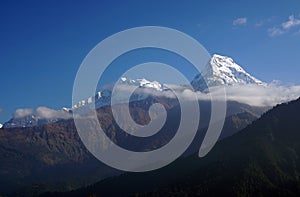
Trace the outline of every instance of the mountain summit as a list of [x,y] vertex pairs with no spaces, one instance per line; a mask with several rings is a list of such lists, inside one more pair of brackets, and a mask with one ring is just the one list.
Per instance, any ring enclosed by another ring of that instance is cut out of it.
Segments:
[[137,86],[141,88],[151,88],[156,90],[161,91],[165,89],[166,89],[163,84],[160,84],[160,83],[156,81],[152,81],[152,82],[147,80],[144,78],[137,79],[135,80],[124,77],[121,77],[120,80],[120,84],[127,85],[133,85]]
[[207,66],[204,69],[201,74],[196,76],[191,83],[193,87],[197,90],[203,91],[208,87],[223,85],[227,85],[229,86],[241,84],[248,84],[265,85],[265,83],[259,80],[252,76],[248,73],[240,66],[234,62],[232,58],[225,56],[214,54]]
[[[195,77],[191,83],[195,90],[200,91],[204,91],[208,87],[224,85],[230,86],[244,84],[266,85],[266,84],[247,73],[244,69],[234,62],[232,58],[215,54],[212,57],[209,63],[200,74]],[[84,106],[95,103],[97,108],[111,104],[112,86],[107,86],[100,91],[86,99],[80,101],[71,108],[64,108],[60,110],[52,110],[44,107],[40,107],[36,110],[31,110],[29,114],[27,109],[16,111],[17,116],[15,116],[3,125],[4,128],[23,127],[32,126],[55,122],[59,120],[68,119],[72,117],[72,112]],[[144,78],[134,79],[123,77],[120,78],[119,83],[121,85],[131,87],[129,86],[139,87],[140,90],[152,90],[145,94],[137,94],[131,97],[131,101],[143,100],[147,98],[151,92],[156,91],[158,92],[171,91],[167,86],[156,81],[149,81]],[[119,103],[125,103],[120,92]],[[180,88],[186,89],[185,85]],[[20,116],[18,112],[25,115]]]

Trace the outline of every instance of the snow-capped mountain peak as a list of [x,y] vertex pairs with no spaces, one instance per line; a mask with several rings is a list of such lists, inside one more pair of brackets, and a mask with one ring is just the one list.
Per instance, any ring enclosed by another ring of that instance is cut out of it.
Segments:
[[[81,107],[85,106],[94,102],[95,101],[97,105],[97,107],[100,107],[104,105],[108,105],[110,103],[110,99],[112,92],[112,87],[107,87],[107,88],[100,91],[96,93],[96,95],[87,99],[80,101],[75,105],[71,108],[64,108],[63,110],[67,111],[71,111]],[[121,77],[118,83],[121,85],[130,86],[136,86],[140,88],[149,88],[154,90],[155,91],[161,91],[168,90],[168,88],[156,81],[149,81],[144,78],[136,79],[134,80],[129,78],[123,77]],[[140,96],[139,99],[141,99]]]
[[152,81],[152,82],[147,80],[144,78],[137,79],[135,80],[129,79],[125,77],[121,77],[120,80],[121,84],[129,85],[133,85],[144,88],[152,88],[156,90],[161,91],[163,90],[163,85],[156,81]]
[[[231,86],[241,84],[247,84],[266,85],[266,84],[247,73],[243,68],[234,62],[232,58],[215,54],[211,59],[208,65],[204,69],[200,75],[196,76],[191,83],[195,90],[199,90],[202,91],[212,86],[226,85]],[[4,128],[11,127],[20,127],[37,125],[56,121],[58,120],[71,118],[73,111],[84,106],[88,107],[95,102],[97,108],[107,105],[111,103],[112,86],[107,86],[96,93],[96,94],[78,102],[77,104],[70,108],[63,108],[60,110],[53,110],[43,107],[36,110],[30,110],[28,114],[21,117],[19,116],[14,117],[3,125]],[[162,92],[171,90],[167,86],[156,81],[150,81],[143,78],[133,80],[122,76],[118,82],[121,85],[139,87],[141,91],[146,90],[152,90],[145,93],[147,93],[155,91]],[[147,98],[148,94],[133,95],[132,100],[141,100]],[[21,110],[22,114],[23,114],[29,110]],[[120,102],[123,101],[121,97]]]
[[[240,66],[234,62],[232,58],[215,54],[212,57],[208,65],[204,69],[201,74],[202,75],[197,75],[191,83],[196,90],[202,91],[208,87],[222,85],[226,85],[230,86],[234,85],[251,84],[261,85],[265,85],[265,83],[259,80],[252,76],[248,73]],[[206,85],[204,79],[206,80],[207,84]]]

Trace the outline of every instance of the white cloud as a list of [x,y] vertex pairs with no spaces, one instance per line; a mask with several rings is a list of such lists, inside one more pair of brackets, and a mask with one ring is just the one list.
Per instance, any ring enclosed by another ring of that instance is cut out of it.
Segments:
[[17,109],[14,114],[14,118],[22,118],[26,116],[32,115],[34,114],[34,110],[32,109]]
[[[243,85],[227,86],[225,87],[226,93],[226,99],[229,101],[235,101],[248,104],[254,106],[274,106],[274,105],[294,100],[300,97],[300,86],[282,86],[274,84],[271,84],[267,86],[251,85]],[[210,88],[210,94],[200,93],[202,92],[197,92],[197,96],[199,100],[209,100],[212,98],[211,95],[217,100],[223,99],[223,86],[216,86]],[[182,96],[188,98],[195,93],[190,90],[181,91]]]
[[[274,106],[274,105],[290,101],[296,99],[300,96],[300,86],[289,86],[291,87],[272,85],[265,86],[251,85],[244,85],[230,86],[226,87],[226,94],[227,100],[236,101],[254,106]],[[216,98],[220,97],[222,93],[220,87],[211,88],[211,93]],[[204,94],[200,95],[199,94],[199,98],[205,98]]]
[[71,113],[70,115],[68,112],[61,110],[55,110],[45,107],[39,107],[36,109],[36,113],[38,117],[48,119],[67,119],[71,117]]
[[281,25],[273,27],[269,29],[268,30],[270,36],[276,36],[284,34],[289,32],[291,28],[298,26],[300,26],[300,19],[296,19],[293,14],[292,16],[291,14],[291,17],[290,15],[288,21],[281,23]]
[[42,107],[38,107],[36,110],[30,109],[17,109],[14,114],[14,118],[22,118],[24,117],[33,115],[39,118],[44,119],[67,119],[71,118],[71,114],[68,113],[68,112],[61,110],[54,110],[46,107],[40,106]]
[[[266,86],[254,85],[245,85],[225,86],[227,100],[231,101],[235,101],[248,104],[254,106],[274,106],[274,105],[290,101],[296,99],[300,96],[300,86],[284,86],[274,82],[274,83]],[[222,86],[216,86],[210,88],[210,94],[206,94],[201,92],[196,92],[197,96],[199,100],[209,100],[212,98],[211,95],[217,100],[223,99],[222,90],[224,87]],[[146,89],[141,89],[135,92],[142,95],[163,96],[169,98],[175,98],[175,94],[171,91],[157,91],[153,89],[148,88]],[[175,85],[167,85],[171,88],[177,93],[187,100],[193,98],[192,95],[196,93],[184,87]],[[127,91],[124,85],[122,91]],[[123,103],[127,101],[121,99]]]
[[292,16],[289,16],[289,20],[283,23],[282,24],[282,28],[287,30],[293,27],[298,26],[300,25],[300,19],[296,19],[295,20],[294,15],[290,15]]
[[247,22],[247,18],[243,17],[245,18],[238,18],[233,21],[233,24],[234,26],[246,24]]
[[[243,85],[227,86],[225,87],[226,93],[226,99],[229,101],[235,101],[248,104],[254,106],[274,106],[278,104],[294,100],[300,97],[300,86],[283,86],[278,83],[273,83],[267,86],[251,85]],[[35,110],[31,109],[18,109],[14,114],[14,118],[21,118],[26,116],[33,115],[43,119],[67,119],[72,118],[71,114],[63,110],[55,110],[45,107],[39,107]],[[140,88],[134,92],[143,98],[150,95],[154,96],[172,98],[177,98],[173,91],[158,91],[154,89],[150,88]],[[224,86],[216,86],[210,88],[210,93],[208,94],[200,92],[196,92],[196,95],[199,100],[211,100],[212,96],[217,100],[220,100],[224,98],[223,94],[223,90]],[[174,85],[166,85],[186,100],[194,98],[195,92],[182,86]],[[118,87],[118,95],[121,96],[118,100],[120,103],[129,102],[123,98],[122,99],[122,95],[129,91],[132,92],[132,87],[124,85]]]
[[286,32],[281,29],[276,27],[274,27],[269,29],[268,28],[268,32],[270,36],[277,36],[285,33]]

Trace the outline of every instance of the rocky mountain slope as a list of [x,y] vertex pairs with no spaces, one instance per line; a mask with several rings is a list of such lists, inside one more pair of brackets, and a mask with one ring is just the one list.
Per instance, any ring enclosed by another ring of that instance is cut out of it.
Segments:
[[128,173],[120,176],[107,179],[91,186],[70,192],[62,193],[47,193],[41,196],[116,196],[120,195],[125,196],[202,196],[218,196],[222,195],[229,196],[299,196],[300,192],[300,142],[300,118],[299,120],[300,98],[298,100],[276,106],[244,129],[231,137],[218,142],[212,151],[205,158],[199,158],[196,154],[188,157],[179,159],[170,165],[156,171],[141,173]]

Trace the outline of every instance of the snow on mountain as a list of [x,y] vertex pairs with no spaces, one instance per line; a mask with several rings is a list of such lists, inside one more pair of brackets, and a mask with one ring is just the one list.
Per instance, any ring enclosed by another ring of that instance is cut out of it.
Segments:
[[[31,109],[19,109],[15,112],[13,117],[7,122],[3,125],[4,128],[23,127],[33,126],[43,124],[54,122],[64,119],[68,119],[72,117],[72,111],[76,110],[84,106],[89,106],[95,102],[96,107],[99,108],[106,105],[109,105],[111,101],[112,88],[108,86],[95,94],[95,95],[87,98],[78,102],[77,104],[70,108],[65,107],[60,110],[55,110],[44,107],[39,107],[35,110]],[[145,89],[149,89],[153,91],[162,91],[168,89],[163,85],[156,81],[151,82],[143,78],[134,80],[122,77],[119,82],[120,85],[139,87],[142,91],[145,87]],[[147,97],[147,95],[135,95],[132,100],[141,100]]]
[[64,120],[72,117],[71,111],[66,108],[64,108],[60,110],[55,110],[45,107],[39,107],[35,110],[31,109],[17,109],[14,114],[12,118],[7,122],[4,123],[3,128],[7,128],[22,127],[34,126],[49,123],[56,122],[60,120]]
[[[209,63],[200,74],[195,77],[191,83],[195,90],[200,91],[204,91],[207,87],[223,85],[232,86],[239,84],[254,84],[262,86],[266,85],[266,84],[247,73],[244,69],[237,64],[229,57],[214,54]],[[71,118],[73,111],[84,106],[91,106],[94,102],[97,108],[107,105],[110,105],[112,91],[112,87],[108,86],[95,94],[95,95],[80,101],[77,104],[70,108],[63,108],[60,110],[54,110],[47,108],[40,107],[35,110],[29,109],[23,109],[17,110],[13,118],[2,126],[4,127],[20,127],[31,126],[53,122],[63,119]],[[159,92],[164,93],[169,90],[165,85],[155,81],[149,81],[143,78],[134,80],[125,77],[121,77],[118,84],[131,87],[129,86],[139,87],[139,94],[144,90],[149,93]],[[130,101],[142,100],[150,95],[145,94],[133,95]],[[180,86],[181,89],[185,89],[185,86]],[[118,95],[122,95],[121,91]],[[120,103],[122,103],[122,99],[120,99]],[[18,115],[22,113],[22,116]]]
[[163,90],[163,85],[156,81],[154,81],[152,82],[147,80],[143,78],[141,79],[137,79],[135,80],[129,79],[125,77],[121,77],[120,80],[121,84],[132,85],[133,85],[143,88],[152,88],[156,90],[161,91]]
[[2,126],[4,125],[0,124],[0,128],[4,127]]
[[[109,105],[110,103],[110,98],[112,93],[112,89],[110,88],[106,88],[96,93],[94,97],[90,97],[87,99],[80,101],[75,105],[71,108],[68,110],[74,110],[80,107],[85,106],[94,102],[95,100],[96,106],[98,108],[105,105]],[[135,79],[135,80],[124,77],[121,77],[119,81],[120,86],[121,85],[130,86],[136,86],[140,88],[148,88],[155,91],[163,91],[167,89],[164,85],[156,81],[149,81],[143,78],[139,79]],[[137,97],[135,98],[142,99],[142,97],[141,97]]]
[[[215,54],[211,59],[208,65],[204,69],[201,74],[196,76],[191,83],[194,88],[201,91],[205,90],[207,87],[223,85],[232,86],[237,84],[241,85],[242,84],[247,84],[266,85],[265,83],[259,80],[252,76],[248,73],[240,66],[234,62],[232,58]],[[204,78],[207,82],[205,84]]]

